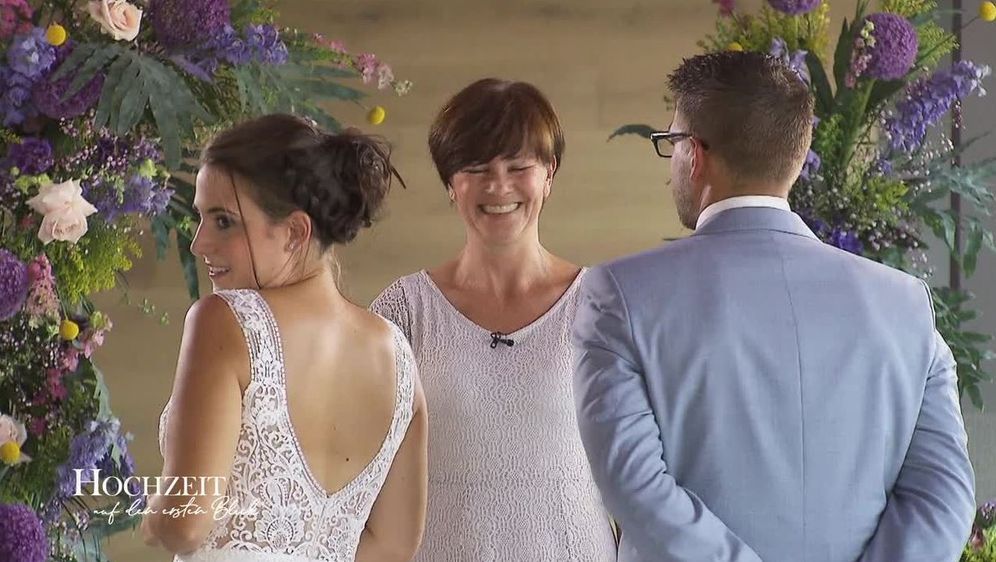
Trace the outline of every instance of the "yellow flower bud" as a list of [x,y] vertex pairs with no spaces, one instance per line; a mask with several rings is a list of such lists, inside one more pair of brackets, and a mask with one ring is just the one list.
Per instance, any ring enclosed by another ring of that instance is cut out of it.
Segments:
[[46,35],[47,41],[52,45],[57,47],[63,45],[67,39],[68,34],[65,28],[58,24],[52,24],[47,28]]
[[996,3],[990,1],[986,1],[981,4],[979,10],[979,17],[987,22],[991,22],[996,21]]
[[380,125],[385,120],[386,116],[386,110],[381,106],[375,106],[368,112],[367,116],[367,120],[370,124],[375,125]]
[[727,47],[728,52],[729,51],[733,51],[740,52],[744,51],[744,47],[738,42],[735,42],[735,41],[730,43]]
[[21,452],[20,447],[16,441],[9,441],[0,446],[0,459],[4,464],[11,465],[17,464],[21,458]]
[[67,319],[62,321],[60,328],[60,337],[67,341],[75,340],[79,334],[80,329],[77,323]]

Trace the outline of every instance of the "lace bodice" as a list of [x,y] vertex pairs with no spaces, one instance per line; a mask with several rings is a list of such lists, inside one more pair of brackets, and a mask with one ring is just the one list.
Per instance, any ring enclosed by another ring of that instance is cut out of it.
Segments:
[[429,414],[429,491],[426,529],[417,562],[608,562],[616,560],[614,537],[587,463],[576,422],[572,392],[572,366],[569,333],[578,302],[580,276],[553,307],[536,321],[508,336],[514,345],[498,344],[492,350],[490,332],[470,321],[451,305],[425,271],[398,279],[373,302],[371,309],[396,323],[409,339],[414,350]]
[[[232,472],[227,484],[230,502],[241,507],[256,506],[256,515],[245,509],[220,519],[200,549],[177,560],[264,560],[297,561],[312,560],[352,562],[366,521],[412,418],[415,366],[410,348],[399,330],[392,326],[395,337],[397,383],[395,413],[387,436],[376,456],[356,478],[335,493],[327,493],[311,472],[297,439],[288,413],[282,345],[276,322],[266,302],[258,292],[249,289],[216,292],[230,306],[243,330],[251,359],[251,380],[243,395],[242,422]],[[160,448],[165,451],[165,430],[169,407],[168,403],[160,421]]]

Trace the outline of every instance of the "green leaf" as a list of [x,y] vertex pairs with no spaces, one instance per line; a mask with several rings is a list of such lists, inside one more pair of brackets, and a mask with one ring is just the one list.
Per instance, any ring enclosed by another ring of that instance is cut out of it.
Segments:
[[983,230],[980,225],[975,224],[969,234],[966,244],[962,260],[962,267],[966,277],[972,276],[976,268],[977,258],[979,252],[982,246],[983,238]]
[[327,85],[327,92],[326,97],[352,101],[361,99],[366,96],[366,93],[334,82],[329,82]]
[[94,120],[94,126],[99,129],[108,125],[113,107],[113,99],[118,88],[120,87],[123,75],[130,65],[131,61],[130,57],[123,54],[111,64],[103,85]]
[[112,60],[123,53],[117,46],[112,44],[102,48],[94,50],[92,54],[79,69],[66,91],[62,97],[62,101],[66,101],[77,93],[87,84]]
[[969,396],[971,402],[980,412],[984,411],[984,403],[978,385],[972,384],[965,387],[964,391],[965,390]]
[[192,240],[178,231],[177,234],[177,247],[184,277],[191,300],[196,301],[199,297],[199,281],[196,262],[196,259],[191,252],[190,247]]
[[154,236],[157,254],[157,259],[161,260],[165,259],[169,243],[169,235],[171,228],[171,223],[174,224],[172,217],[167,213],[163,213],[153,218],[151,222],[151,228]]
[[618,136],[625,135],[637,135],[646,139],[650,139],[650,134],[659,130],[648,125],[642,124],[627,124],[616,129],[607,140],[609,141]]
[[809,71],[815,99],[816,107],[816,113],[819,115],[827,115],[832,112],[833,106],[833,94],[822,61],[814,53],[810,52],[806,56],[806,61]]
[[50,81],[56,81],[60,79],[73,69],[79,68],[80,64],[89,57],[93,55],[100,47],[100,45],[91,43],[81,43],[76,46],[70,56],[66,58],[56,71],[49,78]]
[[845,18],[835,51],[834,56],[834,75],[835,83],[838,93],[845,88],[845,79],[850,66],[854,39],[854,31],[849,26],[847,19]]
[[[131,59],[129,64],[121,76],[121,80],[114,93],[111,100],[111,108],[109,118],[108,125],[117,135],[122,136],[126,134],[131,128],[131,126],[123,127],[124,123],[121,122],[122,112],[124,101],[128,95],[138,92],[139,97],[145,92],[140,92],[141,88],[136,87],[141,73],[141,64],[134,58]],[[144,108],[144,99],[142,99],[143,106]]]
[[878,108],[881,103],[890,99],[906,85],[905,79],[884,81],[880,80],[876,81],[872,89],[867,105],[866,112],[870,112]]

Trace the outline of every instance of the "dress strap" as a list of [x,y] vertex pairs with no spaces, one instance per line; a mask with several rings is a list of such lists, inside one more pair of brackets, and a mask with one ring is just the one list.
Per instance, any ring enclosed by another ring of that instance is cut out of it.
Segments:
[[216,294],[228,304],[242,329],[250,355],[251,373],[251,382],[263,384],[282,384],[284,378],[282,345],[276,321],[268,304],[258,291],[250,289],[219,290]]

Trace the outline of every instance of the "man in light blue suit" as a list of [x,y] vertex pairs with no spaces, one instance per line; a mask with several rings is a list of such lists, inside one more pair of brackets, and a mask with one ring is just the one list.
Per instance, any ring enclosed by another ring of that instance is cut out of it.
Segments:
[[652,135],[659,155],[671,158],[671,181],[679,217],[695,234],[660,248],[598,266],[587,272],[573,336],[576,355],[575,395],[580,432],[605,504],[622,530],[620,561],[954,562],[968,538],[974,511],[974,481],[956,387],[956,366],[949,349],[935,329],[929,288],[919,279],[823,243],[789,207],[786,198],[803,165],[810,142],[813,103],[807,88],[790,69],[761,54],[727,52],[689,58],[668,78],[677,106],[670,130]]

